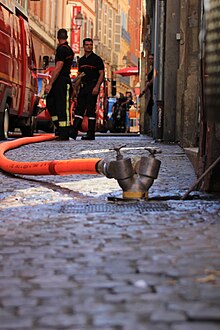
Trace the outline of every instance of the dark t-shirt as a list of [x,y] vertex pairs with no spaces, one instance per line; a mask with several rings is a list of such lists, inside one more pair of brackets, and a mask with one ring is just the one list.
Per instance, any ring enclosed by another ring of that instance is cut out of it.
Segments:
[[85,55],[80,58],[78,66],[80,74],[82,72],[86,73],[85,74],[85,76],[81,79],[82,84],[89,85],[95,85],[97,82],[99,78],[99,70],[104,70],[104,65],[103,60],[99,56],[92,52],[87,58]]
[[60,61],[64,62],[64,64],[60,72],[59,76],[62,77],[69,77],[70,73],[70,70],[73,62],[74,56],[74,54],[71,48],[66,41],[65,43],[58,46],[56,51],[55,62]]
[[[149,73],[148,73],[147,77],[147,81],[151,81],[153,77],[153,67]],[[152,83],[149,87],[149,89],[152,97],[153,91],[153,85]]]

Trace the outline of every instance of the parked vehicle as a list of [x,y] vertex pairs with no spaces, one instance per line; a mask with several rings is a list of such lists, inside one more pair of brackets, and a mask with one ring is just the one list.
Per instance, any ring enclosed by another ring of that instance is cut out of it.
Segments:
[[100,87],[100,92],[97,99],[96,116],[96,131],[103,132],[101,133],[106,133],[108,130],[108,81],[106,80],[104,80]]
[[38,99],[37,98],[37,76],[34,70],[36,67],[36,63],[34,50],[28,22],[16,7],[16,2],[12,0],[7,2],[8,6],[6,6],[6,1],[0,1],[0,139],[7,139],[9,131],[13,132],[16,128],[20,128],[21,132],[23,136],[31,136],[34,130]]

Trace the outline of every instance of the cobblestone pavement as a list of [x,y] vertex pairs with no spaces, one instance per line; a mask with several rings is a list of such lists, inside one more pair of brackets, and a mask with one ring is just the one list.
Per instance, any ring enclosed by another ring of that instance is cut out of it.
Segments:
[[188,200],[180,201],[180,198],[196,180],[193,169],[184,152],[178,145],[170,145],[163,143],[156,143],[149,137],[106,137],[100,136],[94,141],[45,142],[25,146],[8,152],[6,157],[19,161],[38,161],[43,160],[99,157],[109,160],[115,158],[115,152],[108,150],[114,146],[126,145],[122,152],[125,157],[147,156],[146,146],[160,147],[163,153],[156,156],[162,162],[158,178],[149,191],[150,201],[126,202],[109,202],[108,197],[121,197],[121,190],[116,180],[99,175],[38,176],[15,176],[0,172],[1,191],[0,200],[0,329],[35,330],[188,330],[220,330],[220,202],[216,195],[193,192]]

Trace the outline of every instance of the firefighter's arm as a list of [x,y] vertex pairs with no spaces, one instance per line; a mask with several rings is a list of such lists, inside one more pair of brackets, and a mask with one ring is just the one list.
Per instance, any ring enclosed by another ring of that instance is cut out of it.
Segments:
[[45,93],[49,93],[51,89],[53,84],[56,80],[63,66],[64,62],[62,61],[58,61],[56,64],[56,65],[53,72],[49,83],[45,88]]
[[83,73],[82,71],[75,79],[75,86],[78,88],[81,82],[81,80],[85,75],[84,71]]
[[94,95],[98,95],[100,86],[104,79],[104,70],[99,70],[99,78],[94,88],[93,89],[92,94]]
[[85,74],[86,73],[82,72],[80,73],[79,73],[77,77],[73,80],[73,91],[72,96],[73,98],[77,96],[79,92],[80,85],[82,77],[86,76],[85,75]]

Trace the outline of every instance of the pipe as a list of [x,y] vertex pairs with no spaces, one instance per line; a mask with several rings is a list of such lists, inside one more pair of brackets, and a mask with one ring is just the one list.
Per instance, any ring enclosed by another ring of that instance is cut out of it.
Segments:
[[153,94],[154,104],[152,116],[152,131],[154,139],[161,139],[161,134],[158,128],[159,128],[158,101],[162,102],[164,98],[164,60],[165,38],[165,17],[166,9],[165,11],[166,5],[165,0],[155,0],[155,16],[154,31],[155,29],[154,37],[155,35],[154,44],[154,66],[153,89]]
[[159,34],[158,41],[159,39],[158,59],[158,63],[159,61],[158,68],[158,93],[157,98],[158,96],[158,101],[163,101],[164,97],[164,88],[163,84],[164,80],[164,59],[165,39],[165,2],[164,0],[160,0],[159,7]]
[[107,163],[99,162],[100,170],[105,176],[109,178],[113,178],[117,180],[119,185],[123,191],[123,195],[124,199],[137,199],[141,198],[146,199],[148,198],[148,191],[151,186],[156,178],[157,178],[161,162],[157,159],[155,159],[155,154],[162,151],[155,148],[145,148],[150,152],[150,156],[146,157],[142,156],[138,161],[137,159],[133,165],[130,158],[124,159],[120,152],[120,150],[123,146],[119,148],[113,148],[117,153],[116,160]]
[[[54,30],[55,34],[54,39],[54,48],[58,47],[57,46],[56,44],[57,32],[59,24],[58,23],[58,10],[59,12],[58,5],[58,0],[56,0],[55,5],[55,13],[54,26]],[[50,6],[53,4],[51,3],[49,6]],[[49,12],[49,7],[48,10]]]
[[152,124],[151,122],[153,138],[157,140],[157,119],[158,121],[157,114],[157,105],[156,103],[158,99],[158,78],[159,62],[158,64],[159,58],[159,0],[155,0],[154,9],[154,48],[153,46],[154,54],[154,65],[153,86],[153,95],[154,105],[152,111]]
[[148,192],[154,181],[157,178],[161,162],[153,156],[147,157],[142,156],[138,162],[134,166],[134,171],[133,175],[129,177],[122,180],[118,179],[118,182],[123,191],[123,198],[141,198],[148,199]]
[[3,155],[9,150],[14,149],[27,144],[48,141],[56,139],[56,138],[52,133],[47,135],[42,135],[33,137],[21,138],[16,140],[0,143],[0,168],[6,172],[15,174],[30,175],[59,175],[82,174],[101,174],[98,170],[98,163],[102,160],[98,158],[84,159],[58,160],[47,161],[33,162],[21,162],[13,161],[8,159]]

